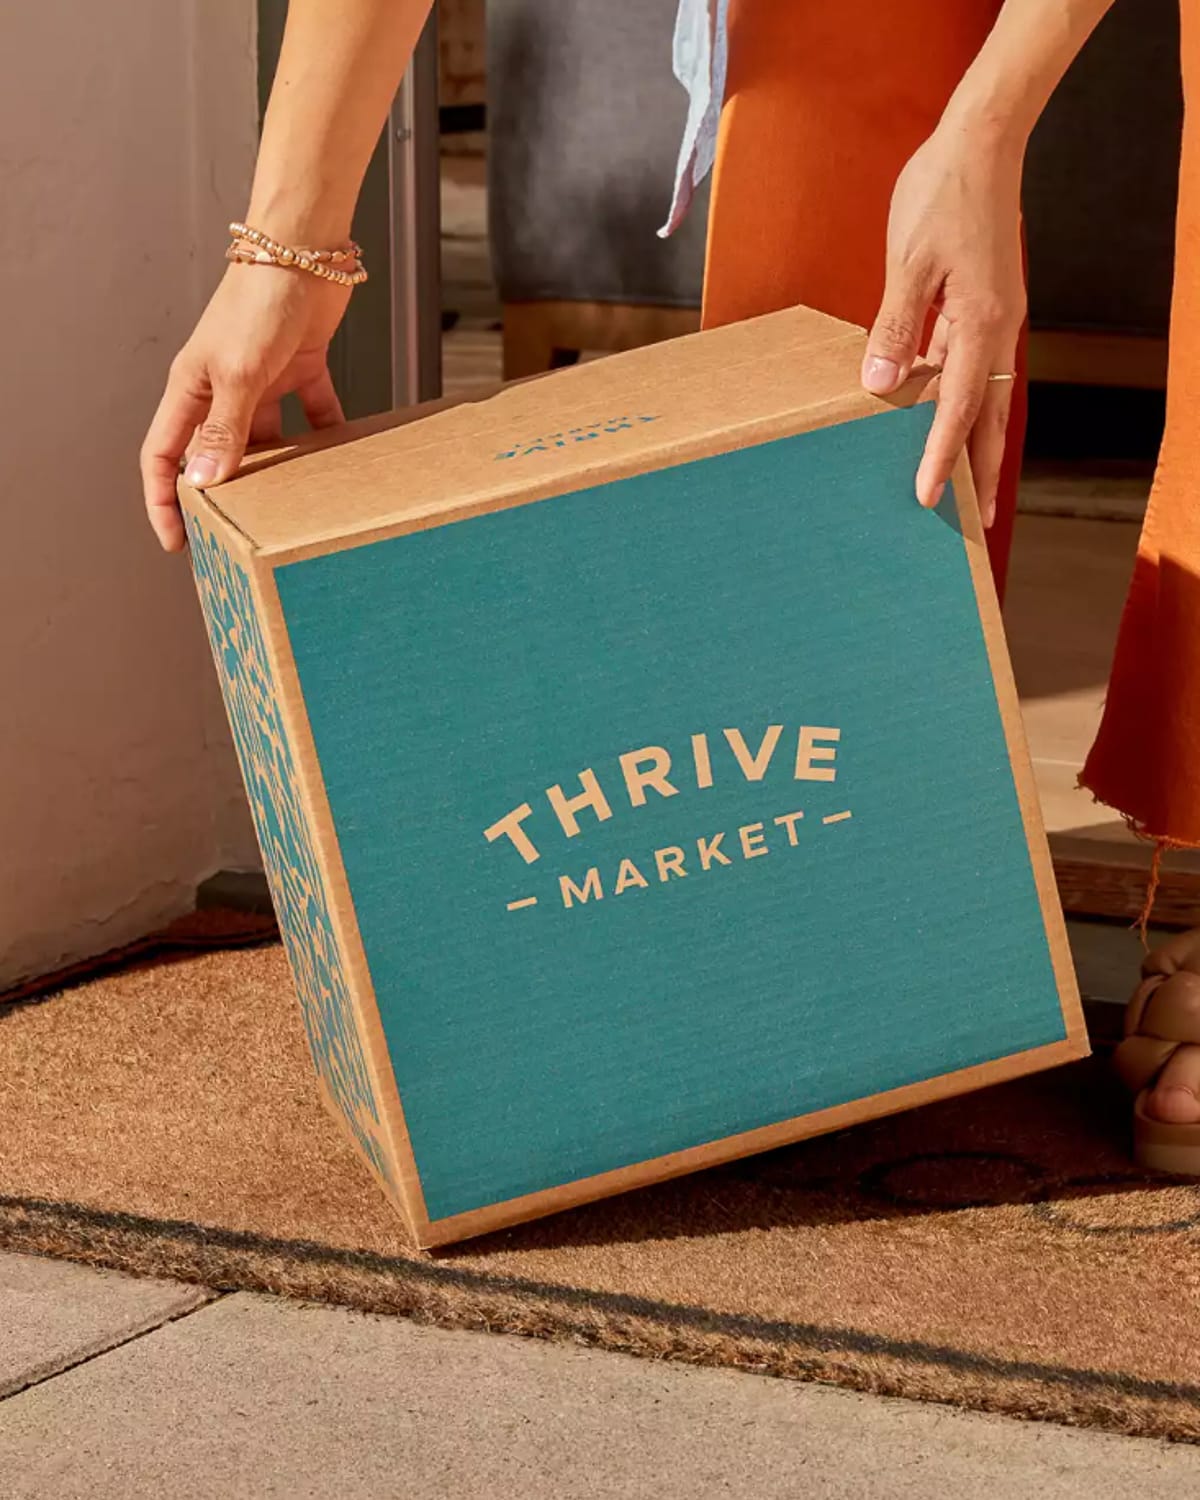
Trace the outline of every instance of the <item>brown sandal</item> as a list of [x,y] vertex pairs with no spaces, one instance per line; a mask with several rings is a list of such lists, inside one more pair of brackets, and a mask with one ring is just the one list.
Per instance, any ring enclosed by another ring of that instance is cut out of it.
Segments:
[[1134,1155],[1139,1164],[1153,1170],[1174,1174],[1200,1176],[1200,1123],[1180,1124],[1156,1120],[1145,1113],[1146,1098],[1163,1067],[1180,1045],[1200,1045],[1200,928],[1174,936],[1148,955],[1142,967],[1143,978],[1125,1010],[1124,1039],[1115,1051],[1114,1062],[1120,1076],[1136,1095],[1134,1106]]

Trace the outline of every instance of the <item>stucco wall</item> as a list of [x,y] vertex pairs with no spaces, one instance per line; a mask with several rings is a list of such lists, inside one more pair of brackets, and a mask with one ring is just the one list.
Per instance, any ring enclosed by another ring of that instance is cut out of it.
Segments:
[[0,984],[124,942],[188,907],[197,883],[218,866],[251,863],[253,856],[186,562],[159,554],[141,515],[136,453],[170,361],[219,274],[224,222],[244,208],[256,128],[253,0],[115,0],[93,7],[69,0],[6,8],[0,59],[0,257],[7,268],[0,332],[0,490],[4,538],[0,562]]

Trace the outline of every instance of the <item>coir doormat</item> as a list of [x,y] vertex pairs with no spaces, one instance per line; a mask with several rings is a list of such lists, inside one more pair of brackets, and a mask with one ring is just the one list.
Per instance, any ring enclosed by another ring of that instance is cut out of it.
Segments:
[[[582,1209],[429,1257],[409,1248],[399,1223],[317,1102],[282,949],[269,946],[150,958],[47,997],[0,1004],[0,1245],[132,1271],[333,1302],[458,1326],[585,1341],[598,1346],[1129,1432],[1200,1441],[1200,1187],[1138,1175],[1124,1152],[1128,1103],[1099,1061],[1072,1067]],[[971,1004],[969,964],[963,965],[963,1004]]]

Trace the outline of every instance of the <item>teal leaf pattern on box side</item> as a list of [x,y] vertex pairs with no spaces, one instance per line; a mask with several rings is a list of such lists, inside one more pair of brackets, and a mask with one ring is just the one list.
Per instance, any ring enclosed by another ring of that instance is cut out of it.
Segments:
[[270,889],[297,990],[310,1049],[317,1071],[363,1153],[387,1180],[392,1180],[380,1139],[378,1109],[355,1020],[312,836],[299,796],[294,755],[288,739],[249,578],[216,537],[188,515],[187,522],[192,564],[234,741],[245,781]]

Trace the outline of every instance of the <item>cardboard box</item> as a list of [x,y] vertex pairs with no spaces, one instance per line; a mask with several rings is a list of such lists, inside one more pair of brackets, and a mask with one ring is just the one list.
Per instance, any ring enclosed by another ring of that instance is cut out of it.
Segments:
[[242,477],[207,494],[183,491],[197,581],[324,1096],[425,1246],[443,1243],[1075,1058],[1087,1045],[976,508],[965,468],[935,514],[917,507],[911,485],[933,410],[918,376],[893,407],[860,390],[861,331],[812,313],[789,312],[593,363],[407,422],[397,417],[247,464]]

